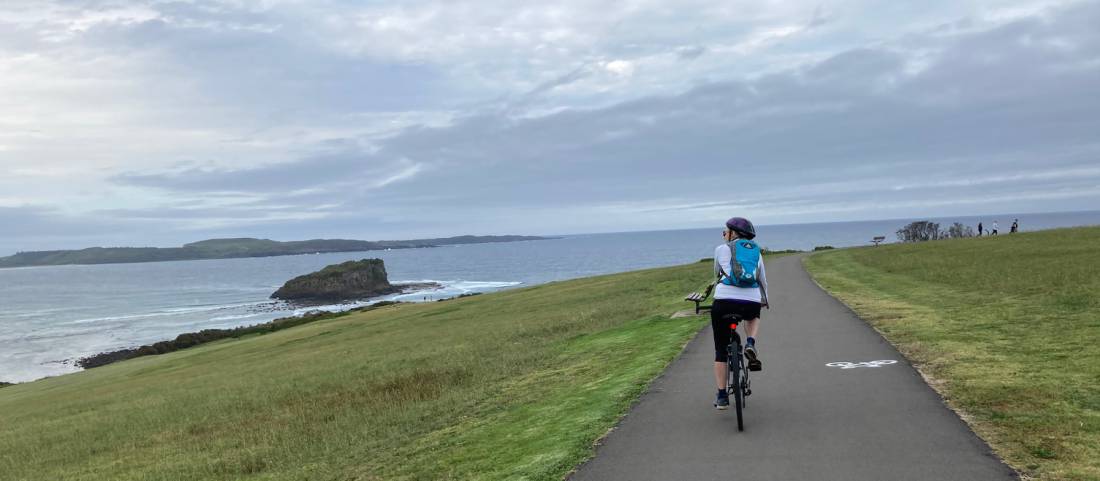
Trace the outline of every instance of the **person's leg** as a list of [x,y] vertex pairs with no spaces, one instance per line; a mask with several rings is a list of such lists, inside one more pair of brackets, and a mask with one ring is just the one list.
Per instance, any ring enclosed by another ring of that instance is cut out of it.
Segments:
[[759,320],[758,316],[744,323],[746,336],[745,345],[745,354],[750,362],[750,369],[755,370],[754,365],[759,364],[758,356],[758,352],[756,348],[756,337],[758,333]]
[[758,333],[759,323],[762,305],[755,303],[750,303],[742,306],[740,314],[743,318],[748,320],[743,322],[745,329],[746,337],[745,342],[748,347],[754,343]]
[[748,366],[751,371],[759,371],[762,366],[759,360],[759,353],[756,347],[756,337],[758,334],[761,306],[758,304],[751,304],[743,307],[742,317],[749,319],[744,322],[746,338],[745,343],[745,355],[749,362]]
[[728,374],[727,363],[727,354],[726,350],[730,340],[730,334],[728,325],[722,317],[726,314],[727,308],[726,303],[716,300],[712,305],[711,316],[715,355],[714,360],[714,371],[717,389],[723,391],[726,387],[726,379]]
[[747,337],[754,338],[754,340],[757,336],[758,330],[758,324],[759,318],[755,318],[745,322],[746,332]]

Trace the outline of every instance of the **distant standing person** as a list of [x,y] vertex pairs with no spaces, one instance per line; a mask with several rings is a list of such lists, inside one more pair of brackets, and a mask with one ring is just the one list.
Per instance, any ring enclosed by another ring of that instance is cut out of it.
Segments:
[[998,221],[994,220],[992,228],[990,236],[991,235],[997,235],[998,233]]
[[981,222],[980,221],[977,227],[978,235],[980,238],[983,234],[983,226]]
[[[711,311],[711,316],[715,353],[714,372],[718,390],[715,408],[723,410],[729,407],[729,395],[726,390],[727,370],[727,346],[730,342],[729,315],[738,315],[744,322],[747,336],[744,351],[751,370],[760,370],[756,340],[761,309],[768,306],[767,285],[763,258],[756,243],[752,241],[756,235],[753,224],[745,218],[735,217],[727,220],[723,234],[724,243],[717,246],[714,253],[714,272],[717,279]],[[750,268],[756,272],[755,282],[745,285],[742,280],[734,277],[734,269],[746,273]],[[756,266],[742,264],[742,259],[757,257]]]
[[1018,232],[1018,219],[1014,219],[1014,220],[1010,228],[1010,233],[1014,233]]

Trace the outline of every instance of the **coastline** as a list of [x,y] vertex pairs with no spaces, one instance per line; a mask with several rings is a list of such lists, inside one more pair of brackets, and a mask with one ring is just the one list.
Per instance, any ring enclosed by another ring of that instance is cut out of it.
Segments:
[[354,312],[361,312],[400,303],[399,301],[382,301],[372,305],[339,312],[311,311],[303,315],[279,318],[269,322],[227,329],[206,329],[196,332],[183,333],[173,339],[133,348],[127,348],[105,352],[77,359],[74,364],[85,370],[103,366],[125,360],[147,356],[164,354],[224,339],[237,339],[245,336],[269,333],[321,320],[346,316]]
[[[224,339],[237,339],[245,336],[269,333],[322,320],[341,317],[358,312],[364,312],[392,305],[410,303],[401,301],[383,300],[371,304],[340,311],[311,310],[299,315],[283,317],[261,323],[221,329],[213,328],[179,334],[175,338],[135,347],[106,351],[76,359],[73,364],[85,370],[129,359],[172,352]],[[409,294],[419,292],[428,292],[442,288],[440,284],[433,282],[420,282],[393,285],[396,294]],[[298,307],[317,307],[331,304],[320,301],[291,302]],[[441,301],[468,296],[474,294],[463,294],[452,298],[437,299]]]
[[[233,259],[94,266],[70,266],[0,269],[0,298],[7,299],[0,320],[6,331],[0,338],[0,381],[20,383],[79,371],[73,360],[83,356],[174,339],[178,334],[210,328],[227,329],[271,321],[278,318],[305,313],[310,307],[293,312],[267,302],[267,296],[286,279],[336,262],[357,259],[358,254],[325,254],[246,259]],[[566,238],[558,242],[467,245],[460,249],[405,249],[379,253],[404,282],[439,279],[447,285],[446,292],[432,293],[435,298],[471,291],[495,291],[519,285],[531,286],[580,277],[696,261],[712,252],[714,232],[686,230],[651,234],[598,235]],[[327,311],[346,310],[366,304],[319,307]],[[403,301],[421,301],[422,295],[394,296]],[[812,232],[791,232],[803,238],[820,233],[821,225]],[[836,239],[806,241],[811,247],[831,242]],[[777,247],[787,245],[782,236],[771,237]],[[1028,227],[1040,224],[1039,219],[1029,219]],[[579,255],[587,260],[578,264]]]
[[508,235],[496,236],[467,236],[445,238],[383,241],[370,241],[339,239],[319,239],[285,242],[251,238],[211,239],[185,244],[179,247],[93,247],[77,249],[38,251],[24,251],[6,256],[0,256],[0,269],[70,265],[93,265],[253,258],[341,253],[386,251],[398,249],[413,249],[476,244],[503,243],[558,239],[553,237]]
[[[44,355],[18,357],[19,351],[4,349],[2,361],[11,361],[12,370],[3,369],[10,364],[0,364],[0,381],[12,384],[23,384],[80,372],[88,368],[78,361],[100,365],[132,357],[138,350],[146,354],[172,351],[171,344],[188,347],[197,340],[204,342],[247,335],[253,332],[269,330],[263,327],[321,313],[359,312],[368,307],[396,302],[419,303],[469,296],[483,289],[494,290],[510,288],[523,283],[515,281],[440,281],[420,279],[394,281],[393,286],[399,290],[365,298],[334,301],[310,300],[288,301],[268,298],[269,289],[274,290],[274,284],[262,288],[264,294],[255,301],[231,299],[225,304],[207,305],[200,307],[171,307],[113,315],[106,313],[66,316],[72,319],[45,325],[60,330],[57,335],[39,337],[57,344],[57,348]],[[156,325],[154,335],[136,339],[129,333],[144,325]],[[21,345],[27,353],[35,347],[33,339],[30,344],[17,344],[23,337],[12,336],[9,344],[0,344],[0,348]],[[85,347],[89,342],[70,342],[70,338],[82,341],[91,337],[98,346]],[[70,304],[61,313],[82,309]],[[63,336],[67,346],[54,338]],[[114,336],[114,330],[119,330],[123,336]],[[21,326],[17,323],[13,325],[17,333]],[[194,300],[181,300],[183,305]],[[18,321],[19,311],[12,317]]]
[[[698,329],[696,318],[667,319],[667,313],[681,307],[679,297],[707,277],[706,265],[690,265],[571,280],[535,287],[444,301],[386,306],[276,332],[209,344],[184,353],[147,358],[73,376],[60,376],[0,390],[0,443],[17,462],[5,474],[14,479],[59,479],[67,477],[200,479],[252,477],[260,464],[266,477],[341,477],[363,467],[365,458],[381,477],[441,478],[448,474],[431,469],[443,451],[430,433],[456,436],[465,458],[476,451],[494,453],[490,473],[484,463],[469,464],[455,476],[515,477],[513,466],[526,466],[529,459],[541,460],[536,472],[567,471],[630,404],[643,387]],[[532,443],[494,435],[498,432],[523,433]],[[607,372],[607,359],[631,359],[630,364],[615,363],[615,372]],[[430,469],[405,475],[392,470],[406,467]],[[328,472],[302,471],[304,466],[329,466]],[[436,421],[462,423],[441,431]],[[450,415],[458,410],[471,415],[463,419]],[[559,454],[544,456],[548,444]],[[427,450],[410,451],[428,440]]]

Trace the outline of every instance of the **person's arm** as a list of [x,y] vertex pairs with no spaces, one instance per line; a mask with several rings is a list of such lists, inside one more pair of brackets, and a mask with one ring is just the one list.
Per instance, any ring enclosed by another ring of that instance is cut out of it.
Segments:
[[719,281],[732,275],[726,269],[732,265],[733,257],[732,248],[727,244],[723,244],[716,247],[714,256],[715,262],[714,268],[715,274],[715,278]]
[[713,268],[714,276],[712,281],[707,286],[704,291],[704,300],[711,295],[716,285],[722,274],[722,270],[720,266],[720,257],[719,252],[721,249],[719,245],[714,251],[713,260]]
[[767,293],[767,285],[765,267],[763,256],[761,255],[759,262],[758,268],[760,275],[758,276],[760,287],[761,293],[762,305],[770,309]]

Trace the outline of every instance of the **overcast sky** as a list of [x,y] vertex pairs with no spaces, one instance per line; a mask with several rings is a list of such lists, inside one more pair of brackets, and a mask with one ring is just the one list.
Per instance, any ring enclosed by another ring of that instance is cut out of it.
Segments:
[[924,216],[1096,209],[1100,197],[1100,2],[974,0],[785,2],[779,1],[566,0],[557,2],[264,0],[99,1],[2,0],[0,18],[0,252],[100,245],[169,245],[216,236],[389,239],[467,234],[549,234],[711,226],[737,214],[763,224]]

